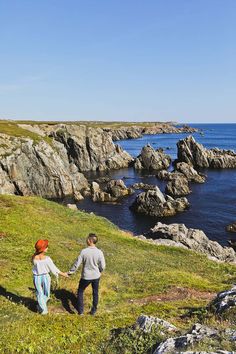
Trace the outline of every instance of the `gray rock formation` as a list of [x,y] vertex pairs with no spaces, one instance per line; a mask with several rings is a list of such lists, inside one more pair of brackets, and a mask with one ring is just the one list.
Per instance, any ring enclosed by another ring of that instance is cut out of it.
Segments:
[[182,174],[178,172],[173,172],[175,171],[170,172],[166,170],[160,170],[159,172],[158,170],[156,177],[161,180],[171,181],[172,180],[178,177],[178,176],[182,176]]
[[150,237],[153,239],[166,239],[171,240],[177,243],[177,245],[182,244],[188,248],[197,252],[206,254],[210,259],[212,259],[227,262],[236,262],[236,255],[233,249],[229,247],[222,247],[218,242],[209,240],[208,238],[202,230],[188,228],[183,224],[172,224],[168,225],[158,222],[151,230],[144,235]]
[[144,315],[140,315],[142,316],[139,316],[135,324],[136,329],[137,327],[141,329],[145,332],[151,332],[154,326],[157,330],[158,328],[167,330],[168,332],[172,332],[177,330],[177,328],[173,325],[167,321],[164,320],[156,317]]
[[147,145],[142,148],[141,153],[135,160],[134,163],[134,168],[137,169],[158,170],[166,169],[170,166],[171,160],[170,156],[164,153],[163,150],[156,150],[152,147],[149,145]]
[[147,134],[152,135],[158,134],[173,133],[193,133],[198,131],[198,129],[190,127],[186,125],[179,127],[174,126],[172,123],[154,123],[153,125],[149,126],[136,126],[138,125],[130,126],[125,126],[117,128],[113,128],[109,127],[103,128],[103,130],[111,134],[113,142],[114,141],[125,139],[135,139]]
[[89,128],[85,126],[71,125],[59,124],[61,125],[54,126],[50,134],[53,138],[62,143],[66,148],[70,162],[73,162],[81,172],[86,171],[94,171],[98,170],[101,171],[111,169],[116,169],[128,167],[133,160],[133,158],[118,145],[113,144],[111,135],[98,128]]
[[177,174],[176,178],[171,179],[167,184],[166,186],[165,193],[174,197],[178,197],[185,196],[189,194],[190,194],[191,190],[190,190],[187,178],[182,174]]
[[127,188],[123,181],[121,180],[110,180],[103,191],[97,182],[92,182],[91,188],[92,200],[95,202],[114,202],[118,200],[118,199],[122,197],[127,196],[133,193],[133,191],[131,188]]
[[135,139],[141,137],[142,135],[143,128],[141,127],[136,126],[132,126],[130,127],[123,127],[115,129],[109,128],[103,128],[104,131],[110,133],[111,136],[113,141],[115,141],[127,139]]
[[236,306],[236,285],[235,285],[229,290],[223,291],[217,294],[216,298],[210,303],[209,308],[218,314],[221,314],[230,308]]
[[187,179],[190,182],[200,183],[204,183],[206,179],[206,176],[203,175],[198,172],[190,165],[184,162],[178,162],[175,167],[175,171],[182,173]]
[[174,215],[178,212],[183,211],[190,206],[186,198],[180,198],[174,199],[170,196],[166,196],[162,193],[158,187],[154,190],[149,190],[146,192],[140,193],[136,198],[134,202],[131,207],[131,209],[137,212],[152,216],[159,216],[157,217],[170,216]]
[[69,195],[74,196],[75,199],[81,199],[81,191],[88,189],[88,183],[83,174],[79,172],[76,166],[68,161],[67,152],[63,145],[57,142],[52,142],[52,146],[42,140],[37,143],[30,139],[24,138],[13,138],[0,133],[0,143],[1,147],[0,154],[0,194],[7,194],[32,195],[37,195],[50,198],[62,198]]
[[187,349],[187,347],[191,345],[191,346],[201,341],[206,338],[216,337],[218,332],[214,329],[208,327],[197,323],[192,328],[189,332],[184,335],[178,337],[170,338],[160,343],[154,351],[153,354],[178,353],[183,349]]
[[124,182],[120,179],[121,180],[112,180],[108,182],[105,189],[107,193],[111,194],[112,197],[118,198],[133,194],[134,190],[133,192],[132,188],[127,188]]
[[236,168],[236,153],[231,150],[221,150],[217,148],[212,149],[208,150],[198,143],[195,140],[192,136],[190,136],[180,141],[177,143],[178,153],[178,162],[185,162],[195,167],[209,168]]
[[132,185],[132,188],[136,190],[147,190],[156,189],[156,185],[151,185],[140,182],[141,183],[136,183]]
[[231,224],[226,227],[226,229],[228,232],[232,232],[235,233],[236,231],[236,222],[235,222]]

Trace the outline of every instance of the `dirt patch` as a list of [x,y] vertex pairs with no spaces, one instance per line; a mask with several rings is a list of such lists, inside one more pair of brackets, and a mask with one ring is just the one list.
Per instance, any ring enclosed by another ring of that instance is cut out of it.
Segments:
[[130,302],[143,305],[147,304],[151,302],[156,302],[167,301],[165,302],[171,301],[175,301],[194,298],[204,300],[212,300],[216,295],[216,293],[200,291],[198,290],[187,288],[178,287],[174,287],[169,290],[168,291],[161,294],[156,295],[152,295],[144,298],[134,300],[130,300]]
[[0,232],[0,239],[2,239],[6,237],[8,235],[6,233],[2,232]]

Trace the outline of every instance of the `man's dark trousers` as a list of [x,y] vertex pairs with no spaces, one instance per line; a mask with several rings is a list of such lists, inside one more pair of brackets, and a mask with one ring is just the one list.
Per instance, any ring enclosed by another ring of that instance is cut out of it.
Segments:
[[100,278],[96,279],[88,280],[81,278],[79,283],[78,292],[78,310],[79,314],[83,314],[84,307],[83,300],[83,295],[84,291],[90,284],[92,285],[93,295],[93,301],[92,308],[90,312],[92,314],[94,314],[96,312],[98,303],[98,298],[99,282]]

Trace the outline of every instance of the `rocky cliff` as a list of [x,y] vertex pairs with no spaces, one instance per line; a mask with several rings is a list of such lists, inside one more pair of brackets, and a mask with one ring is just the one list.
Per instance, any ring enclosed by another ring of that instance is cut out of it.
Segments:
[[198,131],[198,129],[190,127],[186,125],[179,127],[176,126],[171,123],[155,123],[154,125],[150,124],[146,126],[136,126],[138,125],[131,126],[127,126],[116,128],[104,128],[104,131],[108,132],[111,134],[113,142],[114,141],[116,141],[124,139],[133,139],[141,137],[142,135],[146,135],[148,134],[153,135],[157,134],[178,133],[193,133]]
[[78,199],[82,198],[80,192],[88,187],[88,183],[83,174],[79,172],[77,167],[67,159],[67,152],[63,145],[55,141],[50,145],[43,140],[37,143],[30,139],[24,138],[14,138],[0,133],[0,194],[36,195],[52,198],[56,197],[61,198],[67,195],[71,195]]
[[39,125],[31,125],[25,124],[20,127],[36,134],[37,139],[30,138],[23,136],[17,137],[6,134],[0,134],[0,194],[37,195],[50,198],[61,198],[69,195],[74,197],[78,200],[82,198],[82,194],[88,187],[88,183],[82,172],[86,171],[95,170],[117,169],[128,166],[133,160],[131,156],[120,147],[113,143],[111,135],[98,128],[95,129],[84,126],[60,124],[50,125],[45,124]]

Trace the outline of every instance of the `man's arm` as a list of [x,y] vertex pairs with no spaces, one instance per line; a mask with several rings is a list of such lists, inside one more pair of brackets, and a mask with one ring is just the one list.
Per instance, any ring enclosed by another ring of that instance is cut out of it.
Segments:
[[103,252],[102,251],[100,256],[99,263],[99,270],[100,272],[104,271],[104,270],[106,266],[105,260]]
[[69,271],[68,274],[69,275],[71,275],[77,271],[77,270],[81,264],[83,259],[81,254],[80,254]]

